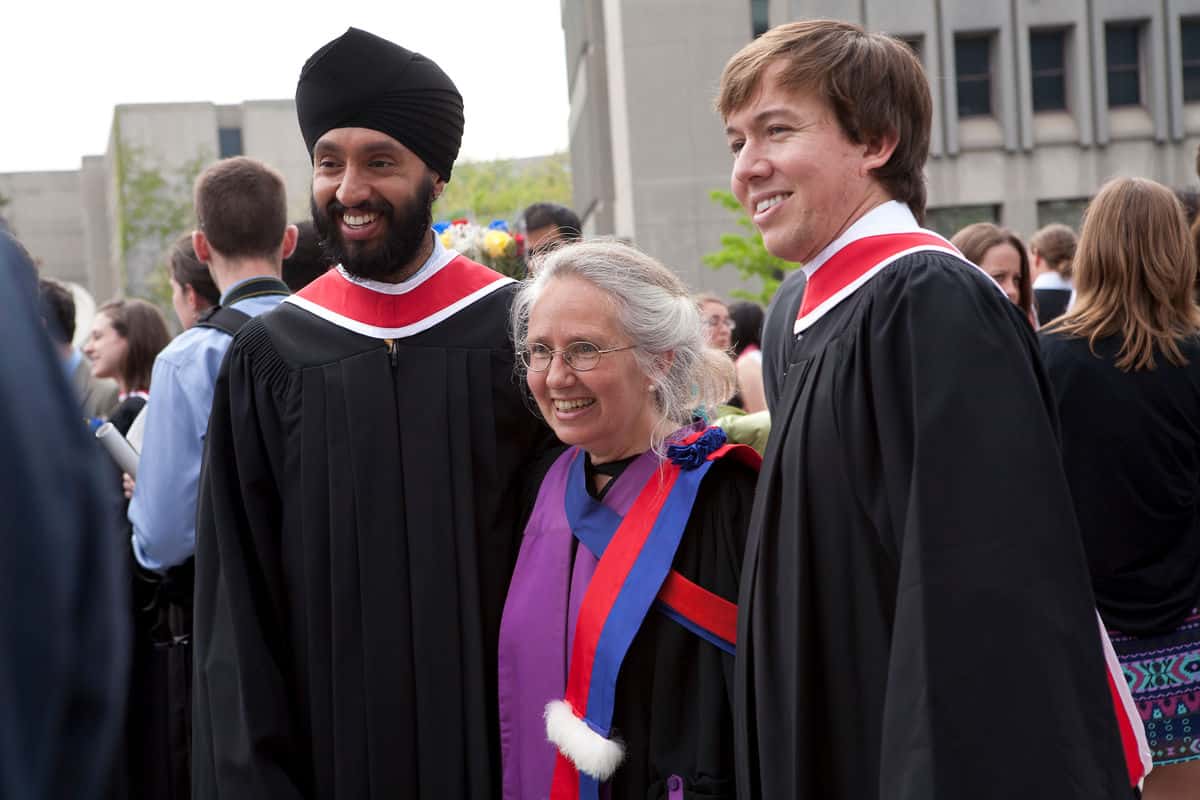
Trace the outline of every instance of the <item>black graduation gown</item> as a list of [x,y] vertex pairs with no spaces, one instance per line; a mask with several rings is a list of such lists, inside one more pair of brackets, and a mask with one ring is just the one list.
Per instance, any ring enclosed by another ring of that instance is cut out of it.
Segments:
[[802,301],[806,282],[805,273],[799,268],[784,277],[765,313],[762,340],[764,396],[768,408],[773,414],[778,403],[795,339],[792,333],[793,324]]
[[[922,253],[901,257],[806,330],[793,348],[760,480],[741,585],[736,700],[739,796],[835,800],[900,799],[1124,798],[1131,795],[1110,695],[1084,555],[1058,451],[1052,400],[1029,325],[980,272],[947,254]],[[782,317],[771,346],[787,338]]]
[[[675,774],[682,779],[686,796],[716,800],[731,800],[735,797],[732,704],[734,658],[656,610],[651,610],[631,643],[617,679],[612,734],[625,743],[626,758],[609,782],[611,800],[667,800],[669,778]],[[703,481],[672,566],[681,575],[725,599],[736,602],[743,553],[757,473],[731,457],[715,462]]]
[[194,793],[197,798],[490,798],[499,793],[496,651],[499,620],[520,532],[520,480],[525,464],[551,444],[550,432],[526,407],[506,326],[514,286],[493,292],[426,331],[396,341],[392,352],[384,341],[345,331],[288,302],[247,324],[231,346],[217,383],[200,489],[196,549],[194,750]]

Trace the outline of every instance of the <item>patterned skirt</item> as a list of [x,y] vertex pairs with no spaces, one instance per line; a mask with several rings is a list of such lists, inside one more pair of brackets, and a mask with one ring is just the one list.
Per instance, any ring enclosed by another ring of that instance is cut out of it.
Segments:
[[1110,637],[1142,720],[1155,765],[1177,763],[1200,758],[1200,611],[1194,610],[1178,629],[1167,634],[1143,638],[1128,636],[1116,631],[1110,631]]

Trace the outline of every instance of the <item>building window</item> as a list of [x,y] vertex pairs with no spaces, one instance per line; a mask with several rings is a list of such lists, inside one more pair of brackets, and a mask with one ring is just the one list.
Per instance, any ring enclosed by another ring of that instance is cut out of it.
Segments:
[[768,6],[769,0],[750,0],[753,36],[756,38],[764,33],[769,29]]
[[987,35],[956,36],[955,45],[955,61],[958,110],[959,117],[988,116],[992,115],[991,88],[991,45],[992,37]]
[[925,223],[926,227],[948,238],[952,237],[955,233],[968,225],[979,222],[989,222],[995,224],[999,223],[999,205],[982,204],[980,205],[966,205],[927,209]]
[[909,48],[923,63],[923,36],[919,34],[911,35],[896,36],[897,39],[909,47]]
[[1078,231],[1082,223],[1083,214],[1089,202],[1089,198],[1074,198],[1070,199],[1044,200],[1037,202],[1037,222],[1038,228],[1054,223],[1061,223]]
[[242,130],[239,126],[232,128],[219,128],[218,132],[219,136],[219,158],[225,158],[243,155],[242,135]]
[[1106,26],[1106,65],[1109,107],[1134,106],[1141,104],[1140,91],[1139,50],[1140,26],[1136,24],[1121,24]]
[[1066,32],[1062,30],[1030,32],[1030,51],[1032,82],[1032,93],[1033,111],[1038,112],[1045,111],[1066,110],[1065,51]]
[[1185,102],[1193,102],[1200,101],[1200,19],[1183,19],[1181,23],[1181,46],[1183,77],[1183,98]]

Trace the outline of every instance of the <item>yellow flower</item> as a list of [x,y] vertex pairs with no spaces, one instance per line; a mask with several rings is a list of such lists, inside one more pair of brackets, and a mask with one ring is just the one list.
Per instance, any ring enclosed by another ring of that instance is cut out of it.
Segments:
[[507,232],[500,230],[489,230],[484,237],[484,249],[488,256],[492,258],[499,258],[507,255],[514,246],[514,240]]

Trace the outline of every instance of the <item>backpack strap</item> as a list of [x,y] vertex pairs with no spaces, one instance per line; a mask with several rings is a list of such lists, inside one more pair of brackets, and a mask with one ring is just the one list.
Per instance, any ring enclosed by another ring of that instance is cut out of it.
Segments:
[[199,317],[196,326],[214,328],[234,336],[246,322],[250,320],[251,316],[233,308],[233,304],[248,298],[272,295],[287,296],[290,292],[286,284],[278,278],[271,276],[258,276],[242,282],[223,296],[223,304],[213,307]]
[[212,328],[222,331],[231,336],[235,336],[242,326],[252,318],[243,312],[233,308],[224,306],[215,306],[206,311],[198,319],[194,327],[201,327]]

